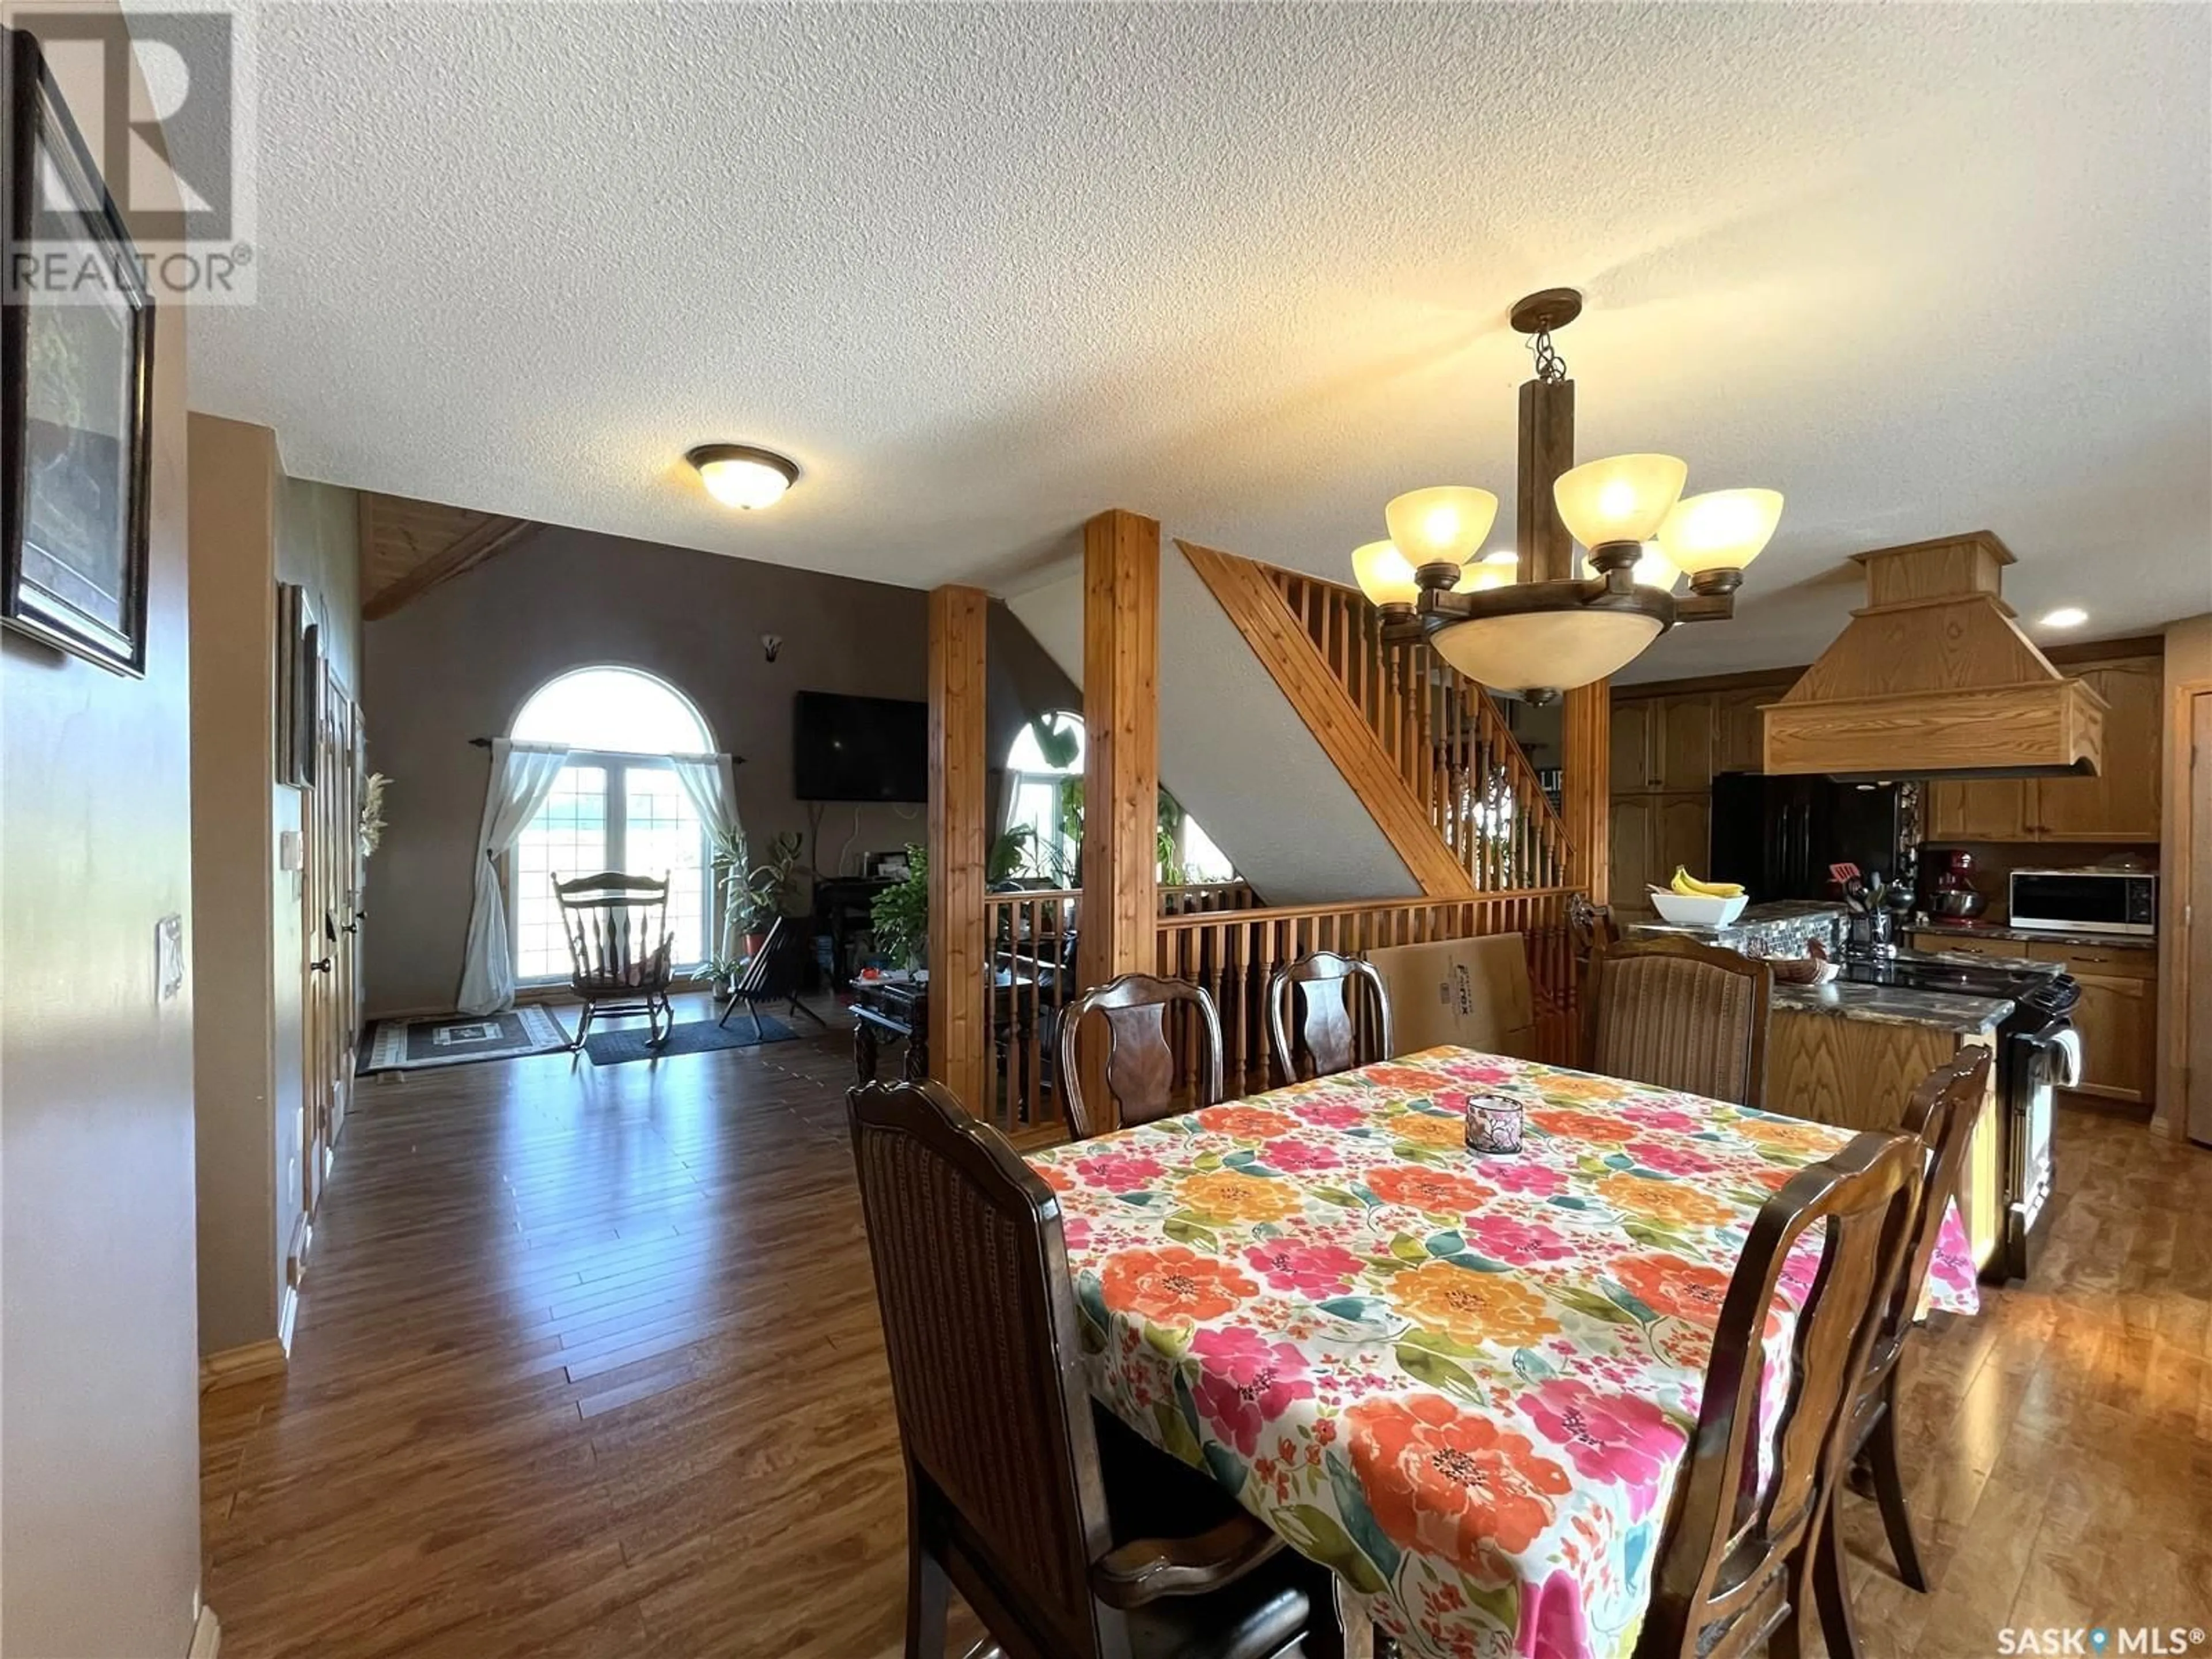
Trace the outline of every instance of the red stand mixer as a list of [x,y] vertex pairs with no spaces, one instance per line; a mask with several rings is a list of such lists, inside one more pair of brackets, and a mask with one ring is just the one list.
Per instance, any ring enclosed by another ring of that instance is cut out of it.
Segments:
[[1923,860],[1923,875],[1933,874],[1923,896],[1923,908],[1933,919],[1955,922],[1972,922],[1981,917],[1987,905],[1986,897],[1974,888],[1972,878],[1974,864],[1973,854],[1962,848],[1925,854]]

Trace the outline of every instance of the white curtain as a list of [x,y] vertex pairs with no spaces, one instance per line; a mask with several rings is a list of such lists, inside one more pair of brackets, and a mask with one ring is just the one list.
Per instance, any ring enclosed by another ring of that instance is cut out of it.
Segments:
[[[733,763],[728,754],[671,755],[670,764],[703,825],[717,842],[742,840],[742,830],[738,812]],[[726,898],[722,911],[722,924],[717,933],[716,954],[726,958],[732,953],[728,905]],[[745,872],[739,870],[726,879],[742,881]]]
[[514,968],[496,861],[510,849],[549,797],[569,753],[565,745],[511,743],[501,738],[493,743],[490,776],[477,845],[480,849],[475,869],[473,901],[458,1006],[461,1012],[481,1017],[514,1006]]

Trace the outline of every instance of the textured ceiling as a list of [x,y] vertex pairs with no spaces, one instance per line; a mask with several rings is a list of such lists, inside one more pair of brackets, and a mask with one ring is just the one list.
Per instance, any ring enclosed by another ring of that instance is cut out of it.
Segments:
[[[1018,591],[1090,512],[1122,504],[1215,546],[1334,576],[1398,489],[1458,480],[1512,494],[1514,392],[1528,361],[1504,313],[1521,293],[1559,283],[1585,288],[1591,308],[1559,341],[1577,383],[1583,454],[1664,447],[1690,461],[1692,489],[1749,482],[1779,487],[1790,506],[1734,624],[1677,633],[1639,665],[1649,674],[1708,672],[1808,659],[1840,628],[1855,586],[1838,562],[1850,551],[1986,526],[2021,556],[2008,592],[2025,616],[2079,602],[2106,635],[2212,607],[2212,11],[2202,6],[897,6],[348,4],[259,6],[258,304],[194,317],[192,403],[276,428],[293,471],[338,483],[915,586],[957,578]],[[736,516],[711,505],[678,458],[716,438],[784,448],[806,475],[774,512]]]

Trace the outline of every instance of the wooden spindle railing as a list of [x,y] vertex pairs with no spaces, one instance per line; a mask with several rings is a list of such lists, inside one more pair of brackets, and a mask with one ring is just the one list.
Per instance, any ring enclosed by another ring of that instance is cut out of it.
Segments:
[[[1164,916],[1158,924],[1156,973],[1198,983],[1215,1000],[1224,1030],[1225,1098],[1258,1092],[1286,1082],[1272,1067],[1266,1032],[1265,993],[1274,970],[1316,949],[1358,955],[1389,946],[1504,933],[1520,933],[1526,944],[1535,1018],[1533,1058],[1571,1065],[1578,1048],[1577,975],[1567,915],[1568,889],[1489,892],[1469,901],[1405,900],[1196,912]],[[1044,1139],[1065,1133],[1065,1112],[1058,1086],[1056,1043],[1065,1008],[1078,994],[1073,945],[1080,892],[1060,890],[989,895],[985,900],[986,936],[993,944],[987,988],[994,1040],[986,1096],[977,1112],[1012,1137]],[[1178,1075],[1190,1078],[1192,1054],[1178,1054]],[[1176,1046],[1187,1050],[1190,1033],[1181,1030]]]
[[1481,686],[1455,670],[1425,643],[1388,647],[1382,641],[1380,615],[1356,589],[1269,566],[1269,578],[1377,739],[1390,755],[1479,892],[1549,889],[1569,880],[1568,842],[1563,824],[1495,702]]
[[1237,879],[1221,882],[1181,884],[1159,887],[1159,911],[1163,917],[1259,908],[1259,898],[1247,882]]

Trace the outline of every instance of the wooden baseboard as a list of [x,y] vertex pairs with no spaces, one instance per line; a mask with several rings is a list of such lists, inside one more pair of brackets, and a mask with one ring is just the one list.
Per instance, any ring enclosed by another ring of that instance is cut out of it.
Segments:
[[221,1632],[219,1622],[212,1608],[203,1603],[199,1609],[186,1659],[217,1659],[220,1647]]
[[283,1374],[289,1360],[284,1343],[276,1339],[268,1339],[203,1357],[200,1364],[200,1389],[202,1392]]

